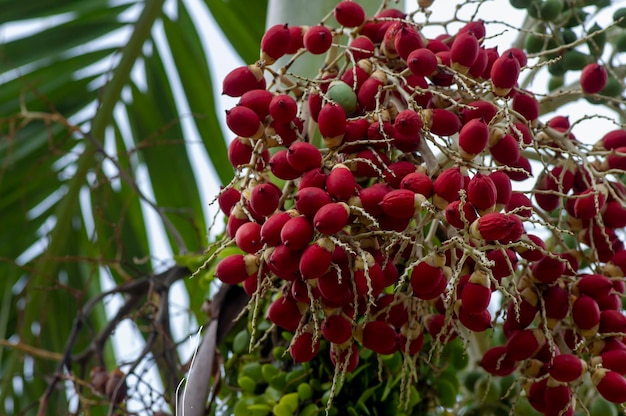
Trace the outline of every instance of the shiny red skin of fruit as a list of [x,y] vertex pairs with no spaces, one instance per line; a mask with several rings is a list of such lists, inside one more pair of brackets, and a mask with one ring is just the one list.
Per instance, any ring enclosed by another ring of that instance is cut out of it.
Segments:
[[251,137],[255,135],[259,129],[260,121],[258,115],[252,110],[243,106],[238,106],[226,111],[226,123],[230,130],[237,135],[243,137]]
[[237,189],[233,188],[228,188],[221,191],[218,198],[218,204],[221,210],[224,214],[228,216],[233,208],[241,199],[241,193]]
[[436,71],[438,63],[435,53],[426,48],[419,48],[411,52],[406,59],[407,65],[410,71],[414,74],[422,76],[429,76]]
[[349,214],[344,205],[337,203],[329,203],[320,208],[315,215],[313,219],[313,223],[317,231],[323,234],[328,235],[336,234],[344,228],[348,224]]
[[558,258],[545,256],[534,263],[531,268],[534,279],[543,283],[553,283],[565,273],[566,263]]
[[264,216],[269,216],[278,208],[279,200],[282,193],[280,189],[275,185],[271,183],[257,184],[250,192],[250,200],[249,200],[251,208],[258,214]]
[[544,398],[546,409],[544,414],[547,416],[568,416],[573,415],[573,410],[571,402],[572,394],[571,388],[567,385],[560,385],[554,386],[548,385],[544,393]]
[[474,221],[478,218],[478,213],[477,213],[473,204],[469,202],[465,202],[463,205],[463,214],[465,218],[465,223],[463,220],[461,213],[461,201],[457,200],[449,203],[445,210],[445,214],[447,222],[454,227],[459,229],[463,229],[467,226],[468,227]]
[[303,216],[302,216],[292,218],[285,223],[281,231],[281,239],[282,243],[291,250],[300,250],[305,248],[313,238],[314,232],[313,226],[309,220]]
[[494,212],[486,214],[477,220],[478,222],[478,231],[483,239],[487,240],[505,242],[518,241],[524,231],[523,225],[521,221],[517,216]]
[[449,202],[459,199],[459,192],[463,187],[464,180],[459,169],[459,168],[454,167],[445,170],[439,174],[439,176],[433,181],[433,190],[436,195]]
[[315,343],[313,342],[314,338],[312,332],[303,332],[293,340],[289,350],[292,357],[295,363],[307,362],[312,360],[318,353],[320,344],[319,340]]
[[297,329],[302,316],[302,315],[295,300],[289,296],[283,296],[273,301],[268,308],[267,316],[270,321],[281,328],[294,333]]
[[[291,40],[291,33],[287,24],[279,24],[271,27],[265,32],[261,40],[261,44],[260,44],[262,53],[266,55],[274,61],[278,59],[287,53]],[[271,65],[273,62],[269,62]]]
[[607,400],[613,403],[621,403],[626,402],[626,379],[621,375],[613,371],[608,371],[596,386],[599,393]]
[[600,354],[602,366],[610,370],[618,373],[622,375],[626,375],[626,349],[615,349],[613,350],[606,351]]
[[519,143],[512,135],[507,133],[495,144],[489,147],[489,151],[493,158],[500,164],[514,167],[514,165],[520,160],[520,154]]
[[393,218],[404,219],[412,218],[415,214],[415,193],[406,189],[395,189],[385,195],[380,203],[380,205],[385,213]]
[[318,116],[318,126],[322,137],[329,138],[339,136],[344,134],[346,129],[346,114],[344,110],[339,104],[327,103],[322,108]]
[[375,109],[377,105],[385,99],[386,93],[381,93],[378,102],[377,97],[379,88],[382,88],[383,84],[380,80],[376,78],[370,77],[362,84],[357,93],[357,97],[358,103],[362,106],[365,111],[371,111]]
[[517,368],[517,363],[506,355],[506,346],[495,346],[486,351],[480,362],[480,366],[491,375],[500,376],[506,376],[513,373]]
[[575,285],[579,293],[582,294],[597,298],[605,296],[609,294],[613,288],[612,280],[603,275],[597,274],[586,274],[581,276],[580,276]]
[[470,120],[477,119],[482,119],[484,123],[488,124],[493,118],[497,114],[497,109],[495,105],[488,101],[481,100],[478,100],[467,103],[467,107],[465,107],[460,110],[460,117],[463,125],[467,124]]
[[626,316],[623,315],[621,311],[610,309],[606,310],[602,310],[600,313],[600,320],[599,333],[603,334],[608,333],[622,333],[626,332]]
[[240,254],[233,254],[219,261],[215,270],[215,276],[223,282],[227,284],[232,284],[234,285],[242,282],[248,278],[248,276],[244,259],[244,255]]
[[245,92],[240,98],[238,104],[242,106],[247,107],[253,110],[258,116],[261,121],[269,114],[269,106],[273,96],[271,92],[264,89],[255,89]]
[[289,163],[287,159],[288,151],[286,148],[275,153],[271,158],[269,162],[270,169],[273,174],[280,179],[287,180],[292,180],[296,179],[302,175],[302,172],[293,168]]
[[442,136],[450,136],[456,134],[461,129],[461,123],[459,117],[454,113],[445,109],[434,109],[432,115],[431,122],[429,128],[432,133]]
[[333,35],[328,28],[324,26],[319,25],[317,26],[313,26],[308,29],[304,35],[303,40],[304,47],[311,53],[316,55],[325,53],[331,47]]
[[271,247],[277,246],[281,244],[280,235],[282,228],[287,221],[293,217],[288,212],[277,212],[268,218],[262,226],[260,232],[261,242]]
[[352,325],[348,319],[341,315],[332,315],[325,318],[321,325],[321,331],[324,338],[330,342],[337,344],[342,344],[347,341],[352,337]]
[[525,218],[530,218],[533,213],[533,208],[531,200],[524,194],[520,192],[513,192],[509,201],[504,208],[508,212],[515,212],[515,214]]
[[232,97],[240,97],[247,92],[258,88],[259,81],[258,81],[254,72],[247,66],[242,66],[234,69],[226,75],[223,81],[223,88],[222,93]]
[[413,172],[403,177],[400,183],[400,189],[407,189],[412,191],[415,193],[421,194],[427,199],[431,197],[433,193],[433,183],[431,179],[426,175],[420,172]]
[[442,269],[437,267],[432,266],[425,262],[421,262],[411,271],[410,280],[414,293],[426,293],[435,289],[440,283],[441,279],[445,280]]
[[295,118],[297,114],[297,104],[295,100],[291,96],[284,94],[278,94],[273,97],[269,105],[269,113],[274,120],[278,122],[285,123],[291,122]]
[[602,146],[605,150],[609,150],[616,149],[620,147],[626,147],[626,130],[622,129],[616,129],[618,130],[613,130],[605,134],[600,141]]
[[357,186],[354,176],[348,168],[338,167],[332,169],[327,178],[326,184],[326,188],[330,196],[337,201],[346,201],[355,194]]
[[466,69],[465,73],[475,62],[478,56],[479,50],[479,44],[477,39],[473,32],[465,32],[457,35],[451,47],[450,52],[451,61],[453,66],[457,64]]
[[494,92],[498,95],[506,95],[510,89],[514,87],[518,79],[520,71],[520,66],[518,60],[514,57],[513,53],[510,52],[503,55],[496,59],[491,68],[490,74],[491,80],[495,90]]
[[512,108],[519,113],[528,121],[532,121],[536,120],[539,116],[539,104],[535,97],[528,93],[524,91],[515,95],[513,99]]
[[299,268],[299,260],[303,251],[292,250],[283,244],[274,247],[274,248],[270,256],[268,262],[269,269],[277,276],[285,280],[292,281],[300,277]]
[[[373,56],[375,47],[374,44],[370,38],[366,36],[360,35],[350,42],[348,49],[349,53],[353,56],[355,63],[362,59],[367,59]],[[347,72],[351,72],[349,69]],[[352,85],[349,82],[348,85]]]
[[383,177],[386,183],[388,183],[392,188],[396,189],[400,188],[401,182],[406,176],[412,173],[415,173],[415,167],[414,163],[406,161],[397,161],[390,164],[387,169],[384,173]]
[[299,213],[306,216],[306,217],[313,218],[320,208],[331,202],[331,198],[329,194],[322,189],[314,187],[310,187],[299,190],[294,197],[295,206]]
[[487,253],[487,259],[494,262],[494,265],[490,268],[495,279],[500,280],[505,277],[510,276],[512,272],[510,269],[511,268],[515,271],[518,260],[514,250],[508,249],[496,249],[492,250]]
[[320,169],[312,169],[304,173],[301,178],[298,184],[298,191],[308,187],[316,187],[321,189],[325,189],[327,177],[328,176],[321,167]]
[[621,228],[626,227],[626,209],[623,208],[620,202],[616,201],[609,201],[606,205],[604,212],[602,214],[603,221],[606,226],[610,228]]
[[314,168],[319,168],[322,161],[322,156],[318,149],[312,144],[304,142],[295,142],[287,150],[287,160],[292,168],[302,173],[303,173]]
[[576,217],[585,220],[593,218],[603,209],[606,202],[606,196],[591,187],[577,196],[574,203],[574,213]]
[[290,34],[290,40],[287,49],[286,54],[294,54],[300,49],[304,47],[303,42],[303,28],[299,26],[289,26]]
[[510,199],[512,192],[512,186],[510,178],[502,171],[496,171],[489,174],[489,178],[493,181],[495,186],[497,190],[497,194],[496,203],[499,204],[506,205]]
[[332,253],[317,244],[312,244],[305,249],[300,258],[299,267],[300,272],[302,275],[303,279],[314,279],[326,273],[332,262]]
[[463,326],[471,331],[478,332],[483,332],[492,327],[491,322],[492,318],[490,312],[486,309],[478,314],[470,314],[462,305],[458,312],[458,320]]
[[507,351],[507,356],[514,361],[522,361],[533,357],[540,349],[543,345],[537,338],[535,330],[531,329],[523,329],[514,332],[507,341],[506,345]]
[[468,313],[474,315],[479,314],[486,310],[489,305],[491,298],[491,288],[477,283],[468,282],[464,287],[461,294],[462,308]]
[[420,34],[411,26],[405,24],[401,26],[399,31],[396,34],[394,41],[394,48],[396,52],[402,59],[407,60],[411,52],[417,49],[423,48],[423,43]]
[[248,222],[248,223],[241,225],[238,229],[235,235],[235,243],[239,248],[247,253],[254,254],[263,247],[260,235],[261,225],[255,222]]
[[572,318],[577,327],[586,330],[593,328],[600,323],[600,316],[601,312],[597,303],[592,297],[584,295],[577,298],[572,305]]
[[359,196],[363,209],[373,216],[378,216],[382,214],[383,210],[380,203],[385,195],[393,189],[385,183],[377,183],[359,191]]
[[497,199],[497,190],[494,183],[489,176],[478,173],[469,181],[467,192],[468,199],[471,204],[479,210],[486,210],[495,206]]
[[549,319],[553,319],[559,321],[563,319],[567,316],[569,307],[568,305],[569,301],[569,292],[565,289],[558,285],[551,285],[542,292],[542,297],[544,301],[546,313],[546,317]]
[[338,23],[343,26],[350,28],[358,27],[364,23],[365,19],[365,12],[362,7],[362,6],[355,2],[351,1],[342,1],[336,5],[334,11],[334,16]]
[[482,152],[487,146],[489,138],[489,129],[486,123],[480,119],[476,118],[467,122],[461,129],[459,135],[459,147],[469,154],[476,155]]
[[349,272],[342,273],[340,284],[338,273],[336,269],[332,268],[330,270],[318,278],[317,281],[318,288],[325,302],[334,302],[341,305],[352,300],[353,296],[351,287],[352,283],[350,280]]
[[505,172],[510,179],[516,181],[523,181],[527,179],[532,176],[532,168],[528,159],[524,156],[520,155],[518,159],[515,163],[509,164],[510,167],[519,168],[522,170],[520,171],[516,171],[506,170]]
[[488,55],[486,50],[484,47],[480,47],[478,51],[478,55],[473,65],[469,69],[468,74],[475,78],[480,78],[484,72],[488,64]]
[[556,380],[566,383],[572,382],[580,377],[583,373],[585,368],[580,358],[572,354],[561,354],[554,357],[549,367],[550,376]]
[[398,336],[394,329],[388,324],[382,321],[370,321],[363,326],[363,346],[371,350],[380,354],[387,354],[395,352],[397,349],[397,342]]
[[335,345],[331,345],[330,353],[331,361],[335,367],[339,366],[340,371],[350,372],[354,371],[357,367],[359,362],[359,357],[358,348],[356,343],[352,343],[349,347],[343,350],[339,350],[339,347]]
[[608,78],[608,73],[605,67],[596,63],[589,64],[584,67],[581,73],[580,82],[581,87],[584,93],[591,94],[599,93],[606,85]]

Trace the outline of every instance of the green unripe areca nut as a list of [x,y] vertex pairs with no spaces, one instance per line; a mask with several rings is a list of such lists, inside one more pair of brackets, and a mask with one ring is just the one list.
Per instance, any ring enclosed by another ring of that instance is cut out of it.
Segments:
[[542,20],[547,21],[552,21],[556,19],[560,14],[562,10],[562,4],[560,0],[549,0],[542,4],[541,3],[540,12],[540,16]]
[[528,7],[532,2],[532,0],[510,0],[510,4],[513,5],[511,6],[517,9],[524,9]]
[[624,19],[619,22],[618,25],[619,27],[626,28],[626,8],[621,8],[617,10],[616,10],[613,15],[613,20],[616,22],[620,20],[623,16]]
[[357,104],[357,97],[353,89],[349,85],[342,81],[337,80],[332,82],[329,87],[326,94],[329,99],[338,104],[344,109],[346,115],[350,115],[355,111]]
[[615,41],[615,50],[618,52],[623,53],[621,52],[626,52],[626,32],[621,32],[617,37]]

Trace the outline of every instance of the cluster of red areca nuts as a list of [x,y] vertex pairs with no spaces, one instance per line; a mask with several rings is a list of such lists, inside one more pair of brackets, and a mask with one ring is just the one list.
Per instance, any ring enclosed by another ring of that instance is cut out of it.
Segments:
[[[335,28],[326,21],[311,27],[276,25],[267,30],[261,42],[261,58],[257,63],[235,69],[224,79],[223,92],[240,100],[226,115],[227,125],[237,137],[229,145],[229,160],[236,169],[236,179],[218,195],[220,208],[228,218],[226,234],[244,253],[228,255],[218,263],[214,274],[226,284],[242,284],[255,303],[268,298],[267,318],[281,329],[295,333],[289,351],[296,363],[313,359],[323,338],[330,344],[331,358],[340,371],[354,371],[361,347],[383,355],[401,351],[410,360],[421,352],[425,337],[440,345],[458,336],[468,339],[499,325],[507,341],[483,350],[479,365],[492,375],[503,376],[519,371],[526,396],[535,409],[550,415],[573,415],[578,385],[593,383],[604,398],[615,403],[626,402],[626,317],[622,312],[626,252],[617,230],[626,226],[626,189],[618,179],[626,168],[626,130],[616,130],[604,135],[592,149],[575,139],[568,118],[557,115],[545,123],[539,120],[539,102],[532,92],[519,88],[518,77],[529,66],[525,52],[516,48],[500,51],[488,45],[483,21],[468,21],[456,32],[427,39],[413,17],[390,7],[369,18],[356,1],[342,1],[334,8]],[[583,95],[600,92],[607,82],[607,70],[596,62],[583,69],[580,80]],[[314,80],[289,71],[293,62],[307,54],[326,55],[326,61]],[[515,191],[516,184],[534,175],[536,183],[530,192]],[[271,66],[282,57],[286,64],[278,69]],[[533,157],[543,161],[539,168],[529,161]]]

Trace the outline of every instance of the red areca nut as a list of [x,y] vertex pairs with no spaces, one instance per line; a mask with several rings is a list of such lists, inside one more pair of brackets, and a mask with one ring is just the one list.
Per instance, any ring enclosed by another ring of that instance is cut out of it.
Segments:
[[335,6],[334,13],[335,18],[340,25],[350,28],[359,27],[365,22],[365,12],[362,7],[362,6],[355,2],[346,0],[340,2]]
[[[357,63],[363,59],[368,59],[374,55],[375,46],[371,39],[366,36],[360,35],[353,39],[350,43],[347,49],[347,53],[351,55],[355,62]],[[357,80],[359,77],[359,71],[364,75],[368,75],[361,67],[357,65],[354,69],[357,73]],[[352,77],[352,72],[349,68],[344,75],[345,76],[350,73]],[[352,86],[352,82],[348,82],[346,79],[342,78],[343,81]]]
[[427,199],[431,197],[433,193],[433,183],[430,177],[429,177],[424,173],[418,171],[410,173],[403,177],[400,183],[400,189],[407,189],[422,195]]
[[[372,216],[379,216],[384,213],[380,203],[385,195],[393,189],[387,183],[377,183],[359,190],[358,200],[360,201],[360,206]],[[355,205],[351,199],[349,204]]]
[[377,320],[368,322],[362,325],[361,336],[361,341],[364,347],[380,354],[393,354],[398,348],[398,335],[394,329],[388,324],[382,321]]
[[437,58],[434,52],[427,48],[424,47],[413,50],[406,59],[407,65],[410,71],[414,74],[425,77],[433,75],[436,72],[438,64]]
[[540,113],[539,103],[535,97],[530,93],[526,91],[521,91],[513,97],[512,107],[514,111],[518,112],[525,120],[531,123],[536,123]]
[[313,219],[313,223],[317,231],[323,234],[328,235],[336,234],[344,228],[348,224],[350,209],[344,202],[339,202],[337,203],[329,203],[319,209]]
[[507,352],[507,356],[514,361],[523,361],[536,355],[544,345],[546,341],[545,335],[542,329],[536,328],[531,329],[523,329],[515,331],[509,338],[506,344]]
[[489,144],[489,152],[498,164],[513,167],[520,158],[520,154],[519,143],[512,134],[506,133],[501,129],[496,127],[490,129]]
[[301,333],[294,338],[289,348],[290,354],[295,363],[307,362],[312,360],[318,353],[320,345],[320,339],[316,340],[312,331],[308,330]]
[[335,314],[326,317],[321,325],[321,332],[325,339],[335,344],[342,344],[348,341],[352,336],[352,324],[348,318],[342,314]]
[[215,276],[223,282],[227,284],[239,284],[258,271],[258,258],[252,254],[241,255],[243,254],[232,254],[219,262],[215,270]]
[[512,52],[509,52],[496,59],[491,68],[490,75],[493,93],[499,96],[504,96],[508,95],[517,82],[520,71],[520,65],[518,61],[515,57]]
[[281,123],[289,123],[296,117],[297,113],[297,104],[295,100],[290,96],[286,94],[279,94],[274,96],[270,102],[268,109],[270,115],[274,121]]
[[326,273],[331,265],[333,253],[336,245],[329,239],[324,237],[319,239],[313,244],[308,246],[301,255],[299,263],[299,269],[303,279],[312,279],[317,278]]
[[596,388],[603,398],[613,403],[621,403],[626,402],[626,379],[621,375],[616,372],[603,368],[597,368],[592,373],[591,378]]
[[496,376],[506,376],[513,373],[517,368],[517,364],[514,360],[510,359],[506,353],[506,346],[495,346],[486,351],[481,359],[480,364],[481,367],[490,374]]
[[599,150],[609,150],[616,149],[620,147],[626,147],[626,129],[616,129],[618,130],[613,130],[607,133],[594,145],[594,149]]
[[[463,229],[470,226],[479,216],[473,204],[467,201],[463,203],[459,200],[449,203],[445,210],[445,215],[448,223],[456,228]],[[461,209],[461,204],[463,205],[462,210]]]
[[524,232],[524,228],[520,219],[515,215],[493,212],[486,214],[475,221],[470,227],[470,235],[474,238],[491,241],[496,241],[506,243],[513,241],[518,241]]
[[270,216],[261,226],[260,233],[261,242],[271,247],[275,247],[281,244],[280,233],[285,223],[293,217],[294,213],[288,211],[286,212],[277,212]]
[[494,212],[497,200],[497,190],[494,183],[490,177],[477,172],[470,180],[467,189],[467,194],[468,200],[478,211],[482,215],[486,213]]
[[264,34],[261,40],[261,54],[260,59],[267,65],[271,65],[278,59],[287,53],[291,40],[291,33],[287,24],[278,24],[269,28]]
[[287,160],[292,168],[302,173],[312,169],[320,167],[322,160],[322,156],[318,148],[311,144],[306,142],[295,142],[287,150]]
[[590,188],[577,195],[574,204],[574,215],[580,219],[587,220],[596,217],[603,209],[605,205],[608,193],[607,187],[601,184],[591,188]]
[[322,54],[329,50],[332,44],[333,35],[327,27],[320,25],[313,26],[306,30],[303,39],[303,46],[311,53],[317,55]]
[[440,284],[440,280],[442,279],[446,280],[443,270],[445,263],[445,255],[441,254],[434,254],[427,257],[421,262],[415,266],[411,272],[410,280],[414,293],[425,293],[430,292],[436,288]]
[[255,222],[248,222],[241,225],[237,230],[235,234],[235,242],[237,246],[246,253],[253,254],[260,250],[263,246],[260,235],[261,225]]
[[572,318],[574,323],[577,327],[582,336],[589,337],[594,335],[598,332],[600,321],[600,310],[596,301],[591,296],[582,295],[575,300],[572,306]]
[[332,201],[330,196],[327,192],[320,188],[314,187],[307,187],[299,190],[293,197],[295,206],[299,213],[309,218],[313,218],[319,209]]
[[582,71],[580,78],[580,83],[582,90],[585,94],[592,94],[599,93],[606,85],[608,78],[608,73],[605,67],[597,63],[593,63],[585,66]]
[[333,167],[328,175],[326,182],[326,189],[332,198],[337,201],[346,201],[355,194],[357,186],[356,181],[352,172],[346,165],[340,163],[333,166]]
[[460,32],[455,38],[450,50],[451,68],[461,73],[466,74],[474,63],[478,57],[479,51],[479,42],[473,31],[466,32]]
[[433,204],[438,208],[444,210],[450,202],[459,199],[459,191],[464,188],[464,176],[459,167],[453,167],[447,169],[440,173],[433,183],[433,190],[434,194],[433,199]]
[[509,201],[505,206],[505,210],[509,213],[513,213],[520,216],[520,217],[529,218],[533,215],[533,208],[531,200],[524,194],[520,192],[513,192]]
[[222,93],[232,97],[240,97],[245,93],[251,90],[258,89],[266,89],[260,85],[264,81],[263,76],[263,69],[256,65],[249,65],[236,68],[227,74],[223,81],[222,89]]
[[472,160],[486,148],[489,141],[489,137],[490,135],[488,125],[481,119],[475,118],[470,120],[461,128],[458,141],[461,157],[466,160]]
[[395,52],[398,56],[406,61],[411,52],[415,50],[423,47],[423,44],[421,36],[411,25],[403,24],[397,32],[394,39],[394,46]]
[[470,276],[468,282],[463,287],[461,294],[462,307],[470,314],[479,314],[486,310],[489,305],[491,298],[491,286],[488,273],[481,270],[475,270]]
[[226,123],[230,130],[237,135],[246,138],[254,138],[256,139],[262,137],[264,131],[264,127],[256,113],[249,108],[239,105],[231,109],[226,111]]
[[562,354],[555,356],[548,368],[549,373],[552,378],[560,382],[569,383],[579,379],[587,370],[587,363],[578,356],[571,354]]
[[[617,348],[619,349],[615,349],[602,352],[599,356],[593,357],[591,361],[591,366],[596,367],[600,365],[605,368],[618,373],[622,375],[626,375],[626,349]],[[622,341],[617,341],[620,343]]]
[[264,120],[267,115],[269,115],[269,106],[274,96],[270,91],[263,89],[254,89],[244,93],[240,98],[238,104],[242,106],[247,107],[251,109],[258,115],[260,120]]
[[290,296],[283,296],[274,300],[270,305],[267,312],[267,317],[271,322],[279,327],[291,332],[296,332],[302,317],[302,312],[297,302]]
[[490,312],[486,309],[477,314],[470,314],[462,305],[462,301],[457,300],[454,305],[454,309],[459,322],[466,328],[474,332],[484,332],[492,327],[491,323],[492,317]]
[[425,123],[429,130],[434,134],[441,136],[451,136],[459,132],[461,126],[461,122],[458,116],[454,113],[448,110],[439,108],[427,109],[423,111],[423,115]]
[[326,145],[330,148],[336,148],[342,143],[346,129],[346,113],[342,106],[332,103],[326,103],[319,112],[318,119],[318,127]]
[[422,204],[427,200],[423,195],[414,193],[413,191],[406,189],[394,189],[385,195],[380,203],[384,213],[393,218],[402,219],[409,219],[413,217],[417,210],[421,209]]
[[313,237],[314,231],[312,224],[305,216],[298,216],[290,219],[283,225],[280,234],[282,244],[291,250],[296,251],[303,249],[309,244]]

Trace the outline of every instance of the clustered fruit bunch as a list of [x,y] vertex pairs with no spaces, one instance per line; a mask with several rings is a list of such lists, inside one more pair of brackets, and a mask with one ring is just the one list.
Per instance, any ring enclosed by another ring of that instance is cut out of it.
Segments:
[[[240,99],[226,114],[227,125],[235,135],[227,153],[237,175],[217,198],[227,219],[227,244],[234,243],[242,252],[222,258],[214,273],[225,284],[241,284],[252,299],[250,308],[293,336],[288,350],[295,363],[312,360],[324,339],[338,374],[354,371],[359,363],[359,350],[368,349],[382,355],[402,352],[410,382],[412,363],[433,353],[424,349],[425,340],[436,349],[457,337],[479,349],[479,366],[494,377],[519,372],[520,394],[545,415],[573,415],[576,406],[585,405],[579,392],[595,390],[609,402],[626,403],[626,318],[622,309],[626,253],[620,229],[626,226],[626,189],[621,180],[626,168],[626,130],[614,129],[591,146],[576,139],[569,119],[561,114],[541,122],[539,98],[518,84],[520,74],[530,70],[526,52],[514,47],[505,50],[490,46],[484,21],[464,21],[457,31],[426,39],[422,32],[430,1],[419,1],[421,8],[414,15],[384,6],[375,16],[367,16],[358,1],[341,1],[322,23],[308,27],[281,24],[270,27],[262,38],[259,62],[232,70],[223,81],[223,93]],[[601,91],[607,84],[607,66],[600,59],[581,68],[579,94],[588,97]],[[307,55],[324,55],[324,62],[314,79],[290,71],[293,63]],[[535,181],[529,192],[517,190],[521,181]]]

